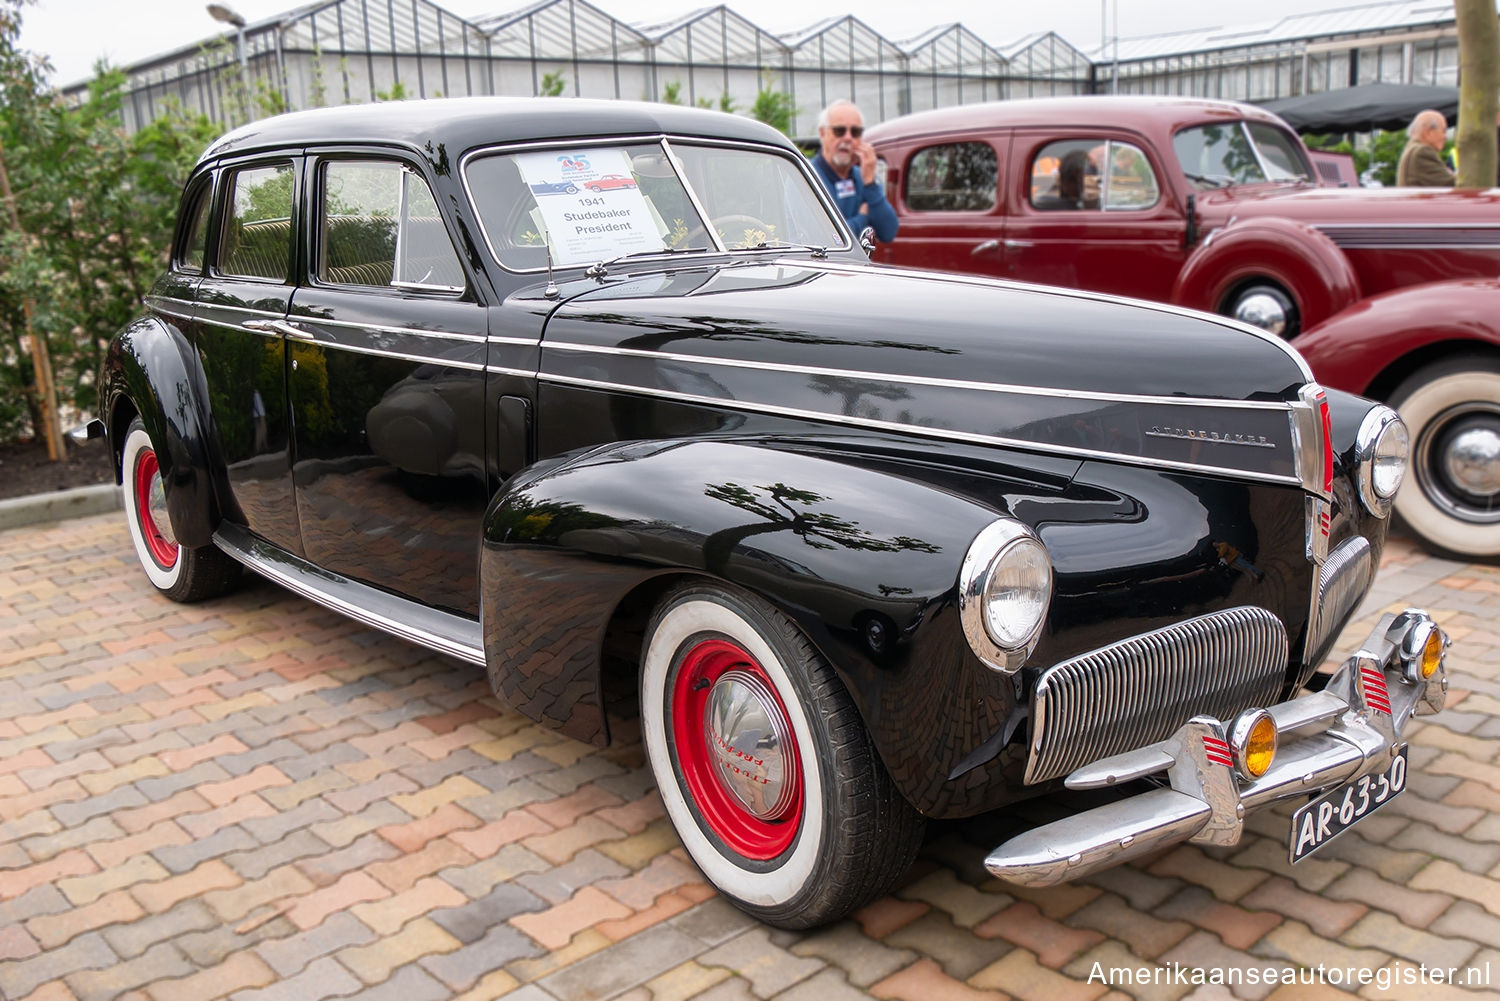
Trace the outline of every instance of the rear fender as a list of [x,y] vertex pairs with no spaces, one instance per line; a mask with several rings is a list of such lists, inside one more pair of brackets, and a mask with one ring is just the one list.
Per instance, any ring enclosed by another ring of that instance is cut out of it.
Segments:
[[1293,341],[1324,385],[1382,399],[1416,368],[1442,354],[1468,350],[1500,350],[1500,281],[1467,279],[1439,282],[1397,289],[1356,303]]
[[[1005,489],[997,483],[992,504],[836,454],[795,451],[762,443],[701,440],[614,444],[518,477],[493,501],[487,513],[481,558],[481,611],[487,667],[495,692],[524,714],[599,745],[609,740],[600,686],[604,633],[613,613],[633,590],[663,575],[690,575],[723,582],[758,594],[792,618],[835,668],[853,698],[898,786],[920,810],[953,806],[955,783],[942,781],[1011,718],[1015,697],[1011,679],[983,667],[966,645],[955,607],[957,572],[972,539],[1005,510]],[[998,748],[966,778],[968,785],[999,780]]]
[[1192,254],[1179,274],[1172,293],[1173,303],[1210,312],[1219,312],[1234,291],[1257,280],[1269,280],[1286,290],[1296,302],[1303,330],[1307,330],[1360,299],[1359,282],[1350,262],[1331,239],[1311,227],[1282,218],[1264,218],[1231,223],[1213,233]]
[[205,385],[195,352],[186,336],[179,329],[155,317],[142,317],[124,328],[111,342],[104,365],[101,409],[118,481],[124,480],[119,457],[132,411],[139,415],[156,449],[172,526],[178,540],[190,549],[209,545],[218,517],[209,467],[204,424],[197,400],[202,399]]

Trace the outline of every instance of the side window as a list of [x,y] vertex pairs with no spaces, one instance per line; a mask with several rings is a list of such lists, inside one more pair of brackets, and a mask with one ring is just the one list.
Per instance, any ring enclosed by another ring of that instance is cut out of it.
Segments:
[[295,176],[290,164],[244,169],[231,174],[227,183],[227,210],[218,253],[218,270],[225,275],[286,281],[290,268],[292,240],[292,201]]
[[212,185],[204,183],[190,194],[184,209],[189,219],[181,244],[175,257],[175,269],[180,271],[201,273],[206,260],[207,230],[207,221],[211,200]]
[[397,162],[331,161],[323,165],[319,222],[320,247],[317,279],[332,284],[413,288],[422,290],[461,291],[465,286],[464,273],[429,188],[419,175]]
[[1067,211],[1085,209],[1098,209],[1100,205],[1099,167],[1103,160],[1106,143],[1096,140],[1067,140],[1051,143],[1042,148],[1031,162],[1029,201],[1034,208],[1045,211]]
[[1160,188],[1149,161],[1142,150],[1131,144],[1112,140],[1109,145],[1108,161],[1109,167],[1104,184],[1104,207],[1110,210],[1127,210],[1147,208],[1156,204],[1160,195]]
[[905,197],[906,204],[914,211],[960,211],[987,212],[995,208],[998,170],[996,152],[987,143],[963,142],[926,147],[912,157],[907,170]]
[[1160,186],[1144,152],[1132,144],[1113,140],[1090,140],[1061,140],[1044,146],[1032,161],[1029,196],[1031,206],[1042,211],[1105,210],[1139,210],[1155,205],[1160,198]]

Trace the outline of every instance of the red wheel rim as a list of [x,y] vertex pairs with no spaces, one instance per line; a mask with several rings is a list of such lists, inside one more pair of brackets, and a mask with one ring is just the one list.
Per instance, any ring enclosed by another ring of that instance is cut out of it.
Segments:
[[142,535],[153,560],[164,569],[172,569],[178,557],[179,547],[165,538],[152,513],[151,497],[153,484],[159,477],[159,465],[153,449],[143,449],[137,456],[134,473],[134,489],[136,510]]
[[724,785],[713,761],[718,751],[707,738],[707,713],[714,682],[731,670],[754,676],[762,683],[785,721],[788,714],[772,679],[750,654],[733,642],[719,639],[697,642],[682,659],[675,676],[672,693],[672,733],[685,786],[705,824],[726,846],[747,859],[764,861],[777,857],[790,847],[798,832],[804,807],[804,789],[795,735],[787,725],[784,748],[784,782],[796,784],[789,802],[769,819],[756,816]]

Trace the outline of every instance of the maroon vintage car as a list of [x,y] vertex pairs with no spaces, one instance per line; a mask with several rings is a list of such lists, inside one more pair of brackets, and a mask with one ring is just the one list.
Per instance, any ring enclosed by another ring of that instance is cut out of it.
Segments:
[[1324,384],[1394,403],[1412,430],[1413,474],[1395,509],[1422,540],[1435,549],[1493,558],[1500,550],[1500,192],[1320,187],[1302,142],[1277,117],[1251,106],[1195,99],[1086,97],[988,103],[911,115],[871,129],[868,134],[886,167],[887,191],[902,221],[898,239],[874,252],[877,261],[1045,283],[1162,301],[1236,317],[1293,340]]

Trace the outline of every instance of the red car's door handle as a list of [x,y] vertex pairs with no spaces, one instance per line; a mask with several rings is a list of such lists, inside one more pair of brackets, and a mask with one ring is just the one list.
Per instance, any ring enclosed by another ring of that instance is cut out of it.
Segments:
[[1007,250],[1019,250],[1029,248],[1034,245],[1033,241],[1014,239],[1008,239],[1004,241]]
[[971,251],[971,256],[977,256],[980,254],[998,249],[1000,245],[999,241],[994,239],[990,239],[977,244]]

